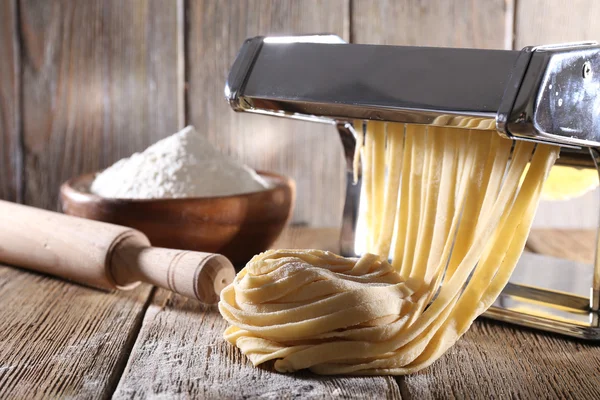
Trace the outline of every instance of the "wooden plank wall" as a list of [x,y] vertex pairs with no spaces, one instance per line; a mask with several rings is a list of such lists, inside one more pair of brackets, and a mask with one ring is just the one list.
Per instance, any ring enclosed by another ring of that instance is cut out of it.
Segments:
[[[168,2],[157,0],[90,0],[82,3],[65,0],[6,0],[0,4],[0,185],[0,197],[47,208],[57,208],[58,185],[70,176],[103,168],[190,123],[209,136],[219,149],[259,169],[268,169],[291,176],[297,180],[298,198],[294,221],[317,226],[336,226],[340,222],[344,193],[344,166],[337,136],[330,127],[231,112],[222,97],[225,75],[244,38],[259,34],[331,32],[353,42],[491,48],[519,48],[523,45],[598,38],[600,3],[578,0],[492,0],[487,2],[427,0],[179,0]],[[568,204],[542,204],[536,222],[537,226],[595,226],[597,205],[596,193]]]
[[0,198],[15,201],[21,199],[22,150],[20,144],[20,92],[18,71],[20,67],[19,46],[16,21],[17,9],[16,0],[7,0],[0,3]]
[[432,46],[506,49],[507,38],[512,36],[512,1],[502,0],[493,0],[482,2],[476,2],[469,0],[457,0],[453,1],[437,0],[404,1],[388,0],[376,1],[364,0],[354,0],[352,11],[352,42],[375,44]]
[[178,76],[178,55],[180,38],[178,12],[179,3],[156,0],[142,1],[100,0],[77,2],[66,0],[34,1],[20,1],[18,25],[21,45],[22,110],[23,128],[22,135],[25,152],[24,175],[24,203],[47,208],[57,208],[57,196],[60,183],[74,175],[99,169],[143,148],[174,131],[181,125],[179,114],[183,112],[182,91],[182,76]]

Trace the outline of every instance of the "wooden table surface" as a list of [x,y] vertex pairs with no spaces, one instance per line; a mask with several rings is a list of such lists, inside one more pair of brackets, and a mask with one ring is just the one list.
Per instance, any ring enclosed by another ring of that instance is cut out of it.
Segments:
[[[130,292],[105,293],[41,275],[0,265],[0,398],[147,398],[326,398],[330,397],[416,399],[441,398],[600,398],[600,346],[481,319],[475,322],[470,331],[440,359],[427,369],[407,377],[322,377],[307,373],[288,375],[276,373],[269,367],[254,368],[240,352],[221,338],[226,325],[215,307],[206,307],[195,301],[144,285]],[[582,231],[538,231],[533,233],[528,245],[532,251],[589,261],[593,254],[594,233]],[[291,228],[287,230],[275,246],[282,247],[316,247],[336,250],[338,233],[336,229]]]

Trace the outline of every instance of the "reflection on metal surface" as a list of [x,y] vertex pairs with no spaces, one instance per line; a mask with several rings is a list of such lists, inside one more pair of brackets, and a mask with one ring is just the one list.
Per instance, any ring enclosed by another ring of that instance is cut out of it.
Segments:
[[515,139],[557,144],[562,146],[589,147],[600,146],[600,75],[593,70],[600,68],[600,48],[595,41],[526,48],[520,51],[398,46],[346,44],[335,35],[306,35],[297,37],[257,37],[246,40],[231,69],[225,88],[225,96],[234,110],[331,123],[347,120],[360,119],[462,127],[483,130],[499,130],[504,136]]
[[593,270],[591,265],[560,259],[553,257],[524,252],[517,265],[509,283],[492,306],[483,316],[494,319],[585,339],[600,340],[600,329],[596,312],[591,310],[589,306],[589,293],[592,282]]
[[591,75],[588,79],[583,77],[582,70],[585,63],[590,63],[592,69],[600,67],[600,55],[597,44],[583,43],[579,45],[567,45],[563,47],[547,46],[537,48],[532,52],[531,60],[512,109],[508,118],[507,129],[512,136],[537,139],[564,145],[598,146],[600,141],[600,120],[598,112],[600,108],[600,77]]
[[358,221],[360,190],[362,181],[359,173],[357,182],[353,183],[353,164],[356,145],[356,138],[357,136],[351,123],[341,122],[336,125],[340,138],[344,152],[347,167],[346,180],[346,196],[342,220],[342,226],[340,238],[340,249],[343,254],[350,254],[355,252],[355,229]]
[[[590,308],[596,312],[595,320],[597,324],[599,318],[598,314],[600,311],[600,244],[600,222],[599,220],[596,236],[596,244],[594,262],[593,282],[590,294]],[[600,152],[596,149],[589,148],[589,152],[600,178]]]

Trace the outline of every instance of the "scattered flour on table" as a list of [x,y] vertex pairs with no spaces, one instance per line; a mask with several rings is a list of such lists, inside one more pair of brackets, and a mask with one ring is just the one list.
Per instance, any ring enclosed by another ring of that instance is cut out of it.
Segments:
[[203,197],[222,196],[260,191],[268,188],[269,184],[252,169],[235,161],[221,153],[211,145],[205,136],[197,133],[191,125],[179,132],[155,143],[143,152],[121,160],[97,175],[91,186],[91,192],[103,197],[110,198],[144,199],[167,198]]

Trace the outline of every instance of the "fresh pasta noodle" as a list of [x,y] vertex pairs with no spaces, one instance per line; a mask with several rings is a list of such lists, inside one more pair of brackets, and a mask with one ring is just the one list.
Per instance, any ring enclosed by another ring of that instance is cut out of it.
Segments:
[[[357,147],[362,167],[364,211],[366,233],[364,246],[368,251],[360,259],[345,258],[319,250],[286,250],[268,251],[254,257],[221,294],[220,311],[230,325],[225,332],[225,339],[236,346],[256,365],[273,360],[276,371],[287,372],[308,369],[320,374],[407,374],[425,368],[437,359],[463,335],[474,320],[492,304],[506,284],[524,247],[545,179],[559,152],[559,147],[503,139],[498,134],[467,129],[368,122],[364,134],[364,148],[360,139]],[[477,126],[482,122],[472,118],[465,125]],[[359,140],[363,135],[361,122],[354,126],[361,129]]]

